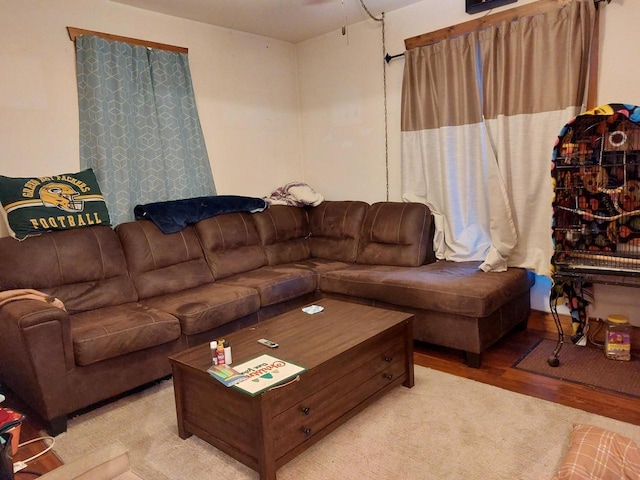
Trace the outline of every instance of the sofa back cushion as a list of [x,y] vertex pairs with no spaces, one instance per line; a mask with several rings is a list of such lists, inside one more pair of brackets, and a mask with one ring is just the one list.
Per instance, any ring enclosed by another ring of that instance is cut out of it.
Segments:
[[9,290],[27,288],[35,289],[56,297],[63,301],[68,312],[74,313],[123,304],[137,300],[137,295],[127,271],[124,253],[117,235],[110,226],[94,226],[80,229],[50,232],[20,241],[8,237],[0,238],[0,290]]
[[299,207],[280,205],[274,205],[269,208],[253,215],[253,219],[262,245],[263,245],[268,265],[276,265],[300,261],[309,258],[310,252],[306,240],[310,232],[306,209]]
[[215,279],[220,279],[259,268],[266,264],[265,255],[251,214],[242,212],[219,215],[199,221],[194,226],[201,243],[209,267]]
[[359,201],[326,201],[316,207],[312,208],[308,211],[311,235],[308,241],[312,257],[345,262],[356,262],[358,247],[362,226],[368,207],[367,203]]
[[140,220],[117,225],[116,230],[122,244],[130,274],[140,299],[177,292],[213,282],[214,278],[208,266],[194,228],[190,225],[177,233],[165,234],[152,222],[148,220]]
[[365,264],[409,266],[417,266],[435,261],[432,244],[433,228],[432,217],[429,209],[426,205],[418,203],[381,202],[371,205],[368,209],[364,223],[358,251],[357,263]]

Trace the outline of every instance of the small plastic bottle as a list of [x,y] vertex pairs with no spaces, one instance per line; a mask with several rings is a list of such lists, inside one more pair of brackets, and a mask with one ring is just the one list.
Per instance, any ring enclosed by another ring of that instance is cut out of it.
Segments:
[[213,363],[213,365],[217,365],[218,364],[217,353],[217,348],[218,342],[216,341],[211,341],[210,344],[210,350]]
[[607,320],[605,338],[605,354],[607,358],[617,360],[629,361],[631,358],[631,326],[628,317],[621,315],[608,315]]
[[225,340],[219,340],[217,344],[216,354],[217,358],[217,365],[221,365],[225,364],[224,341]]
[[224,349],[225,362],[228,366],[232,363],[232,359],[231,348],[228,342],[224,341],[223,345]]

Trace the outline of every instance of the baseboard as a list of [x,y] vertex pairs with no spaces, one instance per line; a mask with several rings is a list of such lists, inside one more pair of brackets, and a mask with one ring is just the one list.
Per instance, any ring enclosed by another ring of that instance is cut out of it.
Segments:
[[[551,313],[535,310],[531,310],[528,322],[528,328],[548,332],[556,333],[557,329]],[[599,329],[598,333],[593,337],[593,341],[604,342],[605,323],[599,319],[590,319],[590,327],[594,332]],[[559,319],[565,335],[571,335],[572,331],[572,323],[570,315],[559,315]],[[634,326],[631,335],[631,344],[634,351],[640,350],[640,328]]]

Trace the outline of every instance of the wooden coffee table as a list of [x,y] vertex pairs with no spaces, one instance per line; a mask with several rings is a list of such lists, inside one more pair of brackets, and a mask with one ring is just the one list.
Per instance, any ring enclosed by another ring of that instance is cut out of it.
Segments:
[[[386,392],[400,384],[411,388],[414,384],[412,315],[404,313],[324,298],[315,304],[324,306],[324,311],[311,315],[297,309],[226,336],[232,348],[233,364],[239,364],[266,353],[308,368],[298,379],[254,396],[224,385],[206,373],[212,362],[208,344],[197,346],[171,356],[179,435],[184,439],[194,434],[258,472],[261,480],[276,480],[276,470],[342,424]],[[279,348],[270,349],[256,342],[262,337],[279,343]]]

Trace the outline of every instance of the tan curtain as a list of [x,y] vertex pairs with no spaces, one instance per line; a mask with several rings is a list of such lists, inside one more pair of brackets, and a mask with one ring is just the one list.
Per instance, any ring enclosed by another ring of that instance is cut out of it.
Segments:
[[483,114],[485,118],[496,118],[501,115],[532,114],[562,109],[571,106],[580,106],[584,102],[591,40],[596,9],[592,0],[578,0],[544,14],[523,18],[513,22],[506,22],[479,32],[480,57],[482,62]]
[[476,58],[478,46],[476,35],[467,35],[446,40],[427,46],[410,50],[405,53],[405,73],[403,81],[401,131],[414,131],[480,122],[482,115],[476,71]]
[[[455,39],[470,49],[439,47],[443,42],[407,51],[404,76],[402,106],[402,177],[403,199],[410,201],[422,201],[435,210],[439,257],[451,260],[483,260],[482,270],[503,270],[510,266],[526,267],[542,275],[548,275],[552,250],[550,231],[552,193],[549,172],[552,147],[560,128],[582,109],[588,70],[588,57],[595,16],[593,0],[576,0],[549,12],[505,23]],[[441,60],[433,58],[439,55],[449,57]]]

